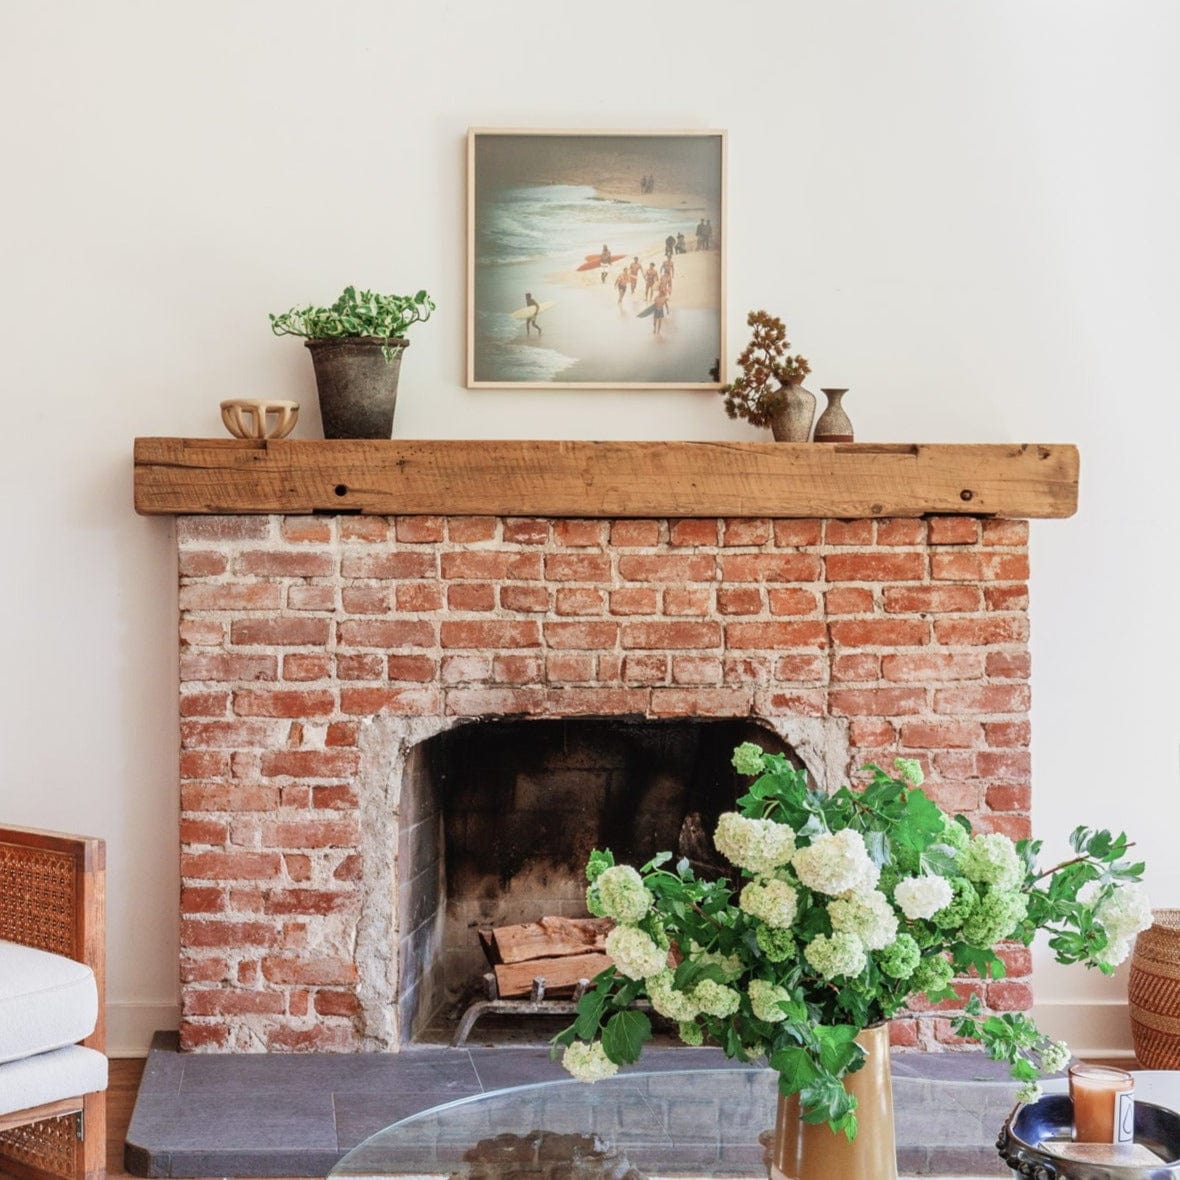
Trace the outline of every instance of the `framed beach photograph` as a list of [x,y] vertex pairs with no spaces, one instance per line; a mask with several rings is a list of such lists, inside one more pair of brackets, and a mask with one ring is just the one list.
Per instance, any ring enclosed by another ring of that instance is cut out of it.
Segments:
[[594,132],[473,129],[468,135],[468,388],[717,389],[724,377],[725,133],[720,131]]

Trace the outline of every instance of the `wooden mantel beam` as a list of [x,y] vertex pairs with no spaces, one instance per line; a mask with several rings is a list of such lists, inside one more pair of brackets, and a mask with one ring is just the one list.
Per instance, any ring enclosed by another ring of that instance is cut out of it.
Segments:
[[522,515],[561,517],[822,517],[845,518],[963,514],[1024,518],[1060,518],[1076,512],[1079,463],[1077,447],[1064,444],[862,444],[488,440],[314,440],[246,441],[227,439],[140,438],[135,441],[135,509],[142,514],[305,514],[316,513]]

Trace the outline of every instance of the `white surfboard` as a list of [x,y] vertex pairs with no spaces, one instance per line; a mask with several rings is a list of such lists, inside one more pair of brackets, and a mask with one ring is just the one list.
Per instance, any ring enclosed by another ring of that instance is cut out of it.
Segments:
[[515,318],[522,319],[526,319],[534,314],[539,314],[555,306],[555,301],[546,301],[539,304],[539,312],[533,307],[528,306],[515,310],[510,314]]

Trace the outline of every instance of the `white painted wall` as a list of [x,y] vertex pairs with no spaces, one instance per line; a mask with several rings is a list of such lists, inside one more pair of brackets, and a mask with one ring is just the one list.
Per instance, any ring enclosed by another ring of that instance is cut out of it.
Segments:
[[[7,821],[96,832],[109,840],[112,1043],[133,1051],[174,1018],[176,897],[175,573],[171,522],[132,514],[131,445],[135,435],[221,435],[216,403],[225,396],[292,395],[305,403],[299,435],[318,435],[309,362],[298,343],[269,336],[266,312],[333,297],[347,281],[396,290],[428,286],[441,308],[406,356],[396,431],[402,437],[742,438],[753,432],[727,420],[713,394],[467,392],[463,387],[464,133],[467,126],[728,128],[730,354],[741,348],[745,310],[763,305],[783,315],[821,385],[850,385],[847,404],[862,440],[1077,442],[1083,455],[1081,510],[1075,520],[1036,524],[1033,540],[1036,829],[1059,846],[1076,821],[1124,826],[1138,836],[1158,904],[1180,905],[1180,859],[1175,855],[1180,714],[1177,691],[1175,326],[1179,317],[1177,233],[1180,10],[1172,0],[827,0],[554,3],[211,0],[195,7],[165,0],[65,0],[0,7],[0,323],[3,337],[4,673],[0,686],[0,813]],[[1087,1048],[1124,1049],[1123,982],[1040,969],[1041,1009]],[[1113,1013],[1109,1029],[1078,1020]]]

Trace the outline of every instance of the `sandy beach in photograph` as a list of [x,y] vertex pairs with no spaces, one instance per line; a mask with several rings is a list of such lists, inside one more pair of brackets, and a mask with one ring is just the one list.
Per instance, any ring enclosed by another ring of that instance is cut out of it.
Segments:
[[[576,138],[568,158],[529,137],[509,137],[521,141],[498,173],[492,161],[492,182],[476,194],[473,379],[477,382],[515,384],[710,385],[721,353],[720,172],[696,191],[689,182],[704,175],[699,162],[676,153],[683,146],[670,137],[657,138],[661,150],[671,143],[666,157],[643,142]],[[642,272],[632,292],[629,281],[620,299],[617,278],[637,257],[643,270],[664,262],[667,238],[680,236],[686,253],[672,253],[674,272],[667,314],[657,330]],[[699,250],[698,227],[707,219],[713,230],[712,248]],[[528,294],[545,309],[529,324],[523,317]],[[596,263],[605,245],[613,258],[605,269]],[[645,176],[652,177],[652,191],[643,191]]]

